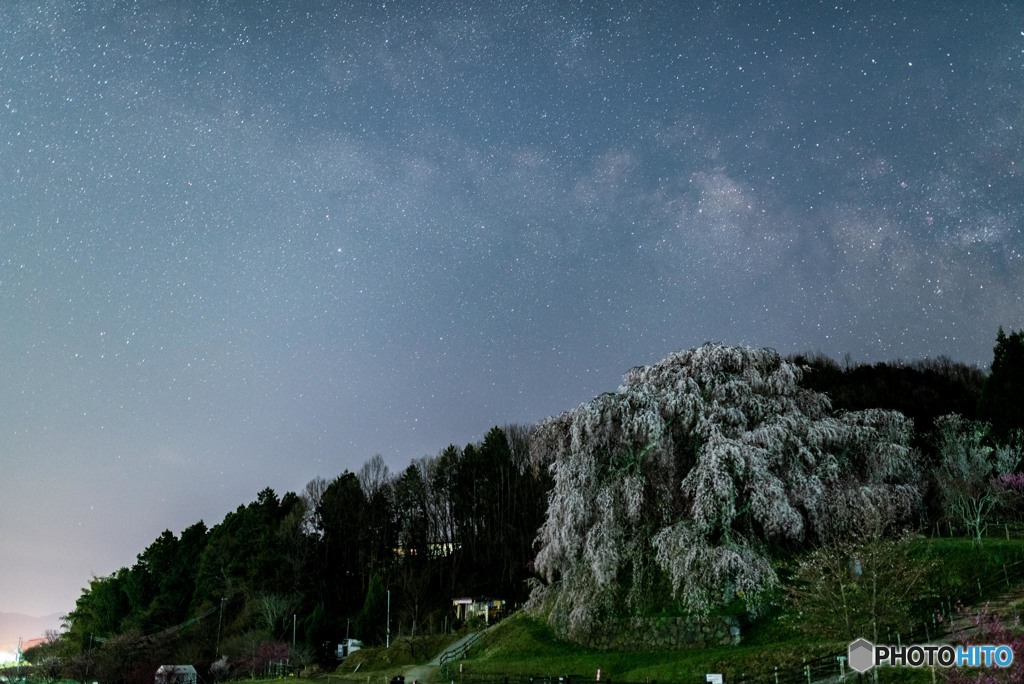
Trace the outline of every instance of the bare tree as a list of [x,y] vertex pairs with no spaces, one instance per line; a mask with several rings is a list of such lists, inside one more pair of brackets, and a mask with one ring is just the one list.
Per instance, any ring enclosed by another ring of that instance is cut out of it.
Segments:
[[255,607],[263,624],[272,638],[280,638],[284,632],[286,618],[294,612],[298,602],[296,598],[277,594],[269,593],[259,596],[255,601]]
[[392,480],[390,470],[383,457],[378,453],[373,456],[361,466],[357,474],[358,479],[365,495],[368,500],[382,488],[389,485]]
[[323,522],[321,518],[321,501],[329,483],[325,478],[318,476],[306,484],[302,496],[305,503],[305,516],[303,527],[304,531],[311,536],[319,535],[323,529]]
[[814,636],[848,640],[866,636],[877,644],[882,628],[905,633],[913,626],[914,603],[936,563],[932,560],[912,557],[910,553],[910,537],[891,538],[871,536],[862,539],[827,545],[813,551],[798,566],[787,597],[799,613],[799,628]]
[[936,483],[946,515],[960,523],[976,541],[980,542],[991,514],[999,503],[1000,488],[993,486],[993,479],[1012,473],[1020,460],[1020,455],[1009,446],[992,446],[990,439],[990,427],[987,423],[966,419],[954,413],[939,418],[936,422],[937,445],[940,458],[940,467],[936,476]]

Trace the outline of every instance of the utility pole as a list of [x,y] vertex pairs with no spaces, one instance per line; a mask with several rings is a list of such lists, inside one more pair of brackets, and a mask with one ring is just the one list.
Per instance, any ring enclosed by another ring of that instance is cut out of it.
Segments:
[[219,650],[219,646],[221,638],[221,634],[223,618],[224,606],[226,601],[226,597],[222,597],[220,604],[220,612],[218,625],[217,640],[216,651],[215,655],[218,659],[220,655]]

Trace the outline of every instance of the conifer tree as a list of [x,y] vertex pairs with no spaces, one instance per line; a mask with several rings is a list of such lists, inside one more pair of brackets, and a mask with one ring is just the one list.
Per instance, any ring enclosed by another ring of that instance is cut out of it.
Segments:
[[983,418],[991,424],[994,435],[998,440],[1003,441],[1013,437],[1017,431],[1024,431],[1024,381],[1024,330],[1012,331],[1008,336],[1000,326],[998,331],[996,344],[993,350],[993,360],[990,374],[985,382],[980,401],[980,412]]

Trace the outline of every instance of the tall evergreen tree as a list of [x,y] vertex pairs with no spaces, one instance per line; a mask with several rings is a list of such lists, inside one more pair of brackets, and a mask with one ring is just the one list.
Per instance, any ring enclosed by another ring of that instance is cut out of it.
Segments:
[[207,540],[207,527],[201,521],[183,531],[180,540],[166,529],[138,558],[137,563],[130,569],[129,597],[134,605],[129,621],[131,625],[146,633],[176,625],[186,620],[193,595],[202,552]]
[[429,555],[427,500],[427,493],[419,465],[414,462],[405,469],[393,485],[395,524],[398,548],[406,563],[421,566],[425,563]]
[[997,335],[993,360],[990,373],[984,385],[979,405],[981,417],[990,423],[995,437],[1003,442],[1017,431],[1024,431],[1024,329],[1017,331],[1011,331],[1008,336],[1000,326]]
[[318,517],[322,525],[319,543],[321,569],[325,593],[323,599],[329,615],[340,616],[355,614],[362,601],[366,554],[364,549],[366,524],[366,498],[355,474],[347,471],[328,485],[320,500]]
[[380,575],[374,574],[370,579],[362,609],[359,613],[355,625],[356,635],[370,645],[377,645],[386,642],[391,632],[388,623],[389,617],[389,601],[388,592]]
[[443,588],[450,595],[458,592],[463,554],[463,535],[458,516],[458,506],[456,500],[458,493],[458,470],[461,457],[461,450],[456,445],[449,445],[437,457],[429,468],[430,478],[431,505],[429,511],[432,529],[430,533],[431,541],[440,545],[444,550],[443,556],[445,564],[442,574],[444,581]]
[[75,645],[77,652],[88,652],[107,639],[121,632],[123,628],[123,622],[130,612],[130,606],[126,589],[128,570],[123,568],[107,577],[93,577],[89,582],[89,587],[83,590],[76,602],[75,607],[65,618],[67,629],[67,638]]

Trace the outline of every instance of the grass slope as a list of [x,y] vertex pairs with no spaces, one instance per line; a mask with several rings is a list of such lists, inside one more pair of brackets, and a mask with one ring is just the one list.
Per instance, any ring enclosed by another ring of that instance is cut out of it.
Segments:
[[828,654],[842,649],[846,644],[824,644],[795,635],[784,644],[777,644],[770,647],[756,644],[713,648],[655,652],[601,651],[559,641],[547,624],[529,615],[519,614],[508,619],[496,627],[479,642],[470,659],[463,662],[465,673],[500,675],[580,675],[593,679],[600,668],[602,680],[639,681],[657,680],[668,681],[703,681],[704,673],[725,672],[735,675],[745,672],[763,671],[777,663],[799,662],[802,658]]
[[459,638],[459,634],[440,634],[412,638],[404,637],[396,639],[389,648],[381,647],[364,648],[355,652],[341,663],[330,677],[331,681],[346,681],[371,682],[390,681],[391,677],[410,667],[423,664],[442,652]]
[[[833,655],[844,652],[848,642],[826,642],[798,631],[794,617],[781,611],[752,625],[740,646],[657,652],[612,652],[596,650],[558,640],[546,622],[525,614],[513,616],[489,631],[478,643],[467,660],[462,661],[464,676],[580,675],[592,680],[600,668],[602,680],[642,682],[654,680],[678,682],[704,681],[704,673],[725,673],[732,679],[743,673],[771,673],[776,666],[780,669],[798,667],[804,659]],[[1024,540],[988,539],[980,546],[967,539],[922,539],[914,541],[913,554],[940,560],[940,565],[922,592],[921,606],[975,602],[997,594],[1022,580],[1006,574],[1006,568],[1024,559]],[[931,671],[904,668],[886,670],[882,679],[897,682],[931,682]]]

